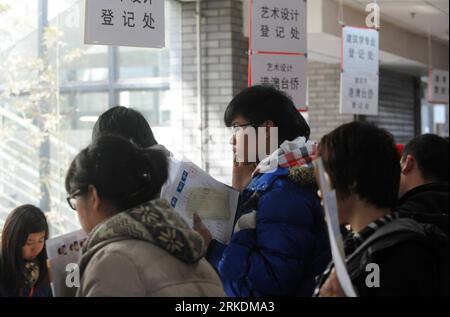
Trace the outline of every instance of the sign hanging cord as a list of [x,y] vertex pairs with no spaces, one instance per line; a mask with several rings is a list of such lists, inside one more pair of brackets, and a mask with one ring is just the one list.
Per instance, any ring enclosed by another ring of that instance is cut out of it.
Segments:
[[430,24],[428,24],[428,68],[431,69],[433,68],[433,58],[432,53],[433,55],[432,46],[432,39],[431,35]]
[[338,14],[338,22],[341,26],[345,26],[344,15],[344,0],[340,0]]

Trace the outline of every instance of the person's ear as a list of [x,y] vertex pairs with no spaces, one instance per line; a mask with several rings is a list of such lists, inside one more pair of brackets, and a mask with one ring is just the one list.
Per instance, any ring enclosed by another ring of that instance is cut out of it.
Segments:
[[88,188],[90,203],[92,204],[93,210],[100,210],[101,204],[101,203],[97,190],[94,185],[89,185]]
[[405,159],[403,160],[401,165],[402,167],[401,172],[403,175],[407,175],[411,173],[412,170],[413,172],[414,167],[416,164],[416,162],[413,156],[411,155],[407,155]]

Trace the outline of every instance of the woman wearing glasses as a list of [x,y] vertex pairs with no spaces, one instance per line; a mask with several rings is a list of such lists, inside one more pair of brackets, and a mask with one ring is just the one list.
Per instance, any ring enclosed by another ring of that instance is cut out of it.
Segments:
[[[311,296],[314,290],[315,276],[323,272],[330,258],[330,254],[324,216],[317,193],[311,162],[316,152],[316,144],[308,140],[310,133],[309,127],[288,96],[272,87],[264,86],[256,86],[244,90],[232,100],[225,112],[225,123],[236,131],[231,140],[235,157],[233,173],[233,187],[241,191],[240,203],[237,211],[235,229],[230,243],[225,245],[211,239],[211,235],[198,216],[194,216],[194,226],[203,237],[208,246],[207,258],[218,271],[228,296],[250,297],[259,296]],[[278,143],[269,157],[261,157],[262,150],[272,142]],[[250,139],[256,135],[259,142],[252,143]]]
[[83,247],[83,254],[80,265],[81,283],[76,296],[222,296],[224,292],[217,274],[204,258],[204,245],[201,237],[189,228],[185,222],[171,209],[166,201],[157,198],[168,174],[168,165],[166,155],[157,150],[146,150],[119,136],[103,135],[98,138],[75,158],[70,167],[66,177],[66,189],[69,194],[68,201],[71,207],[77,211],[81,225],[89,236]]

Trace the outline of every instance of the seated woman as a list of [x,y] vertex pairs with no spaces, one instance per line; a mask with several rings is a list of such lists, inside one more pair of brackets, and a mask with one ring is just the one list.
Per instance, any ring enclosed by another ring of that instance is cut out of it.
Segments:
[[6,219],[1,238],[0,271],[0,281],[1,295],[12,297],[52,297],[47,266],[47,256],[45,248],[45,241],[47,240],[49,231],[47,221],[43,212],[37,207],[30,205],[23,205],[13,210]]
[[[242,191],[236,217],[236,227],[229,244],[225,245],[211,239],[210,234],[198,216],[194,217],[194,226],[202,235],[209,246],[207,258],[218,271],[228,296],[250,297],[259,296],[312,296],[315,284],[315,277],[323,272],[330,258],[330,252],[326,226],[316,187],[311,161],[315,154],[316,144],[308,140],[310,133],[309,127],[288,96],[272,87],[264,86],[254,86],[243,91],[232,100],[225,113],[225,124],[235,129],[238,134],[233,136],[232,143],[236,159],[233,174],[233,187]],[[266,158],[259,156],[252,162],[252,152],[261,152],[271,142],[275,142],[276,146],[270,156]],[[251,147],[252,142],[243,140],[246,136],[239,133],[243,132],[250,136],[252,128],[259,142]],[[239,144],[243,145],[244,151],[239,156]]]
[[75,157],[66,176],[66,189],[69,194],[68,200],[71,207],[77,211],[80,223],[89,236],[83,247],[83,255],[80,265],[81,283],[76,296],[220,296],[224,295],[223,288],[215,271],[203,257],[205,249],[201,236],[191,230],[183,220],[173,211],[165,200],[156,199],[168,175],[168,165],[166,155],[157,150],[143,149],[120,136],[104,135],[98,138],[88,147]]

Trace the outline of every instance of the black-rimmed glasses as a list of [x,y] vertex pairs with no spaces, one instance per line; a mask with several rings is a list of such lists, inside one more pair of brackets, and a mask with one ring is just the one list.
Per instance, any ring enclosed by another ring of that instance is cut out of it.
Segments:
[[247,124],[236,125],[232,125],[231,127],[233,134],[237,134],[235,133],[240,129],[244,129],[248,127],[254,127],[255,129],[258,128],[258,125],[253,123],[245,123]]
[[76,211],[76,196],[78,196],[83,192],[80,190],[76,190],[75,192],[70,195],[66,198],[68,203],[70,207],[70,208]]

